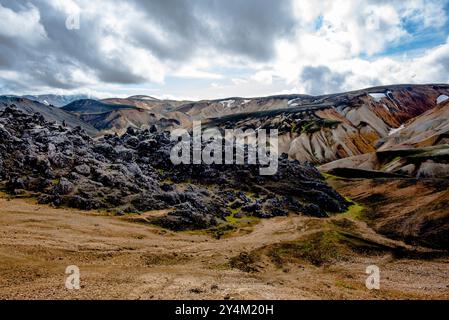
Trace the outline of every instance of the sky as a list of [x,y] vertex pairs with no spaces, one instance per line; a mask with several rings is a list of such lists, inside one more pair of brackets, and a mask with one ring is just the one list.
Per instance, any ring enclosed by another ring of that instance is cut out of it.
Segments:
[[194,100],[233,97],[249,97],[296,93],[316,95],[359,89],[372,86],[405,83],[449,83],[449,0],[321,0],[130,0],[126,1],[112,0],[95,1],[87,0],[0,0],[0,94],[86,94],[101,98],[142,94],[161,98]]

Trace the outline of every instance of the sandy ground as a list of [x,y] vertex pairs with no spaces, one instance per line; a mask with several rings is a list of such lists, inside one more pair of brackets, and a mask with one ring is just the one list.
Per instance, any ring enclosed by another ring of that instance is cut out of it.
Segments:
[[[449,299],[449,259],[425,260],[394,259],[388,254],[373,256],[355,256],[352,260],[318,267],[305,262],[293,264],[280,268],[268,264],[258,272],[249,273],[229,267],[229,259],[243,252],[248,252],[266,245],[296,239],[307,230],[302,227],[312,218],[300,217],[287,217],[264,220],[229,237],[218,240],[204,234],[183,232],[175,233],[143,223],[130,222],[128,217],[113,217],[97,212],[86,212],[69,209],[58,209],[35,204],[30,200],[16,199],[8,200],[4,195],[0,197],[0,299],[373,299]],[[365,268],[373,263],[381,268],[381,290],[368,290],[365,286]],[[79,266],[81,273],[81,290],[69,290],[65,288],[65,268],[70,265]]]

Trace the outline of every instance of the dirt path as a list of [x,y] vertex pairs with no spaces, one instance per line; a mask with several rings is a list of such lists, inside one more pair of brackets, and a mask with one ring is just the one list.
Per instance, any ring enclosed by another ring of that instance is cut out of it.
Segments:
[[[29,200],[14,199],[9,201],[0,196],[0,298],[17,298],[36,299],[59,298],[67,299],[80,298],[104,299],[109,298],[140,299],[216,299],[231,298],[254,299],[387,298],[449,298],[448,260],[419,261],[415,260],[394,260],[389,255],[370,257],[360,256],[345,262],[339,262],[329,266],[317,267],[306,263],[299,265],[290,265],[283,269],[268,265],[259,272],[248,273],[229,267],[229,259],[240,254],[274,243],[293,240],[307,232],[306,224],[312,218],[300,217],[287,217],[263,220],[253,228],[252,232],[217,240],[206,235],[189,233],[175,233],[146,224],[127,221],[126,218],[111,217],[97,212],[86,212],[69,209],[58,209],[34,204]],[[380,265],[382,272],[382,290],[372,291],[365,288],[365,267],[371,264]],[[67,290],[64,285],[66,276],[65,270],[68,265],[77,265],[81,271],[81,290]]]

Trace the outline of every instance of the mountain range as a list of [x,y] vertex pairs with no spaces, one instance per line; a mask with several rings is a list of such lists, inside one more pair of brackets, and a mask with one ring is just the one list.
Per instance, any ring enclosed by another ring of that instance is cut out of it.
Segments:
[[84,94],[70,95],[43,94],[45,95],[25,95],[21,97],[24,98],[42,103],[42,104],[51,105],[58,107],[61,107],[66,105],[74,101],[84,99],[88,99],[89,97],[90,96]]
[[[59,108],[26,98],[0,96],[0,108],[13,103],[26,112],[41,112],[48,121],[64,122],[69,126],[81,126],[94,136],[109,133],[124,134],[128,128],[142,129],[154,126],[164,130],[179,127],[190,128],[193,120],[200,120],[207,126],[217,126],[223,128],[275,128],[279,130],[279,152],[288,154],[289,158],[321,165],[323,170],[362,169],[383,172],[387,174],[432,175],[432,167],[437,175],[445,168],[444,163],[433,164],[425,160],[423,170],[412,164],[407,151],[396,152],[395,149],[414,149],[412,160],[417,158],[415,152],[435,160],[432,154],[436,153],[438,159],[443,159],[445,154],[444,147],[439,147],[446,144],[447,107],[449,92],[449,85],[428,85],[395,85],[371,88],[344,93],[319,96],[301,95],[283,95],[255,98],[229,98],[217,100],[189,101],[160,100],[150,96],[132,96],[127,98],[89,99],[77,99]],[[75,96],[65,97],[60,96],[61,100],[70,100]]]
[[[148,96],[132,96],[127,98],[83,99],[74,100],[60,108],[23,97],[0,96],[0,112],[11,105],[28,114],[40,113],[46,121],[64,126],[83,129],[94,139],[101,139],[107,134],[127,135],[130,130],[142,130],[149,129],[153,132],[161,132],[175,128],[191,128],[193,120],[201,120],[205,128],[209,127],[250,129],[267,128],[277,129],[279,133],[279,152],[290,159],[315,165],[328,177],[339,177],[343,179],[412,179],[417,179],[414,188],[427,178],[428,189],[443,193],[432,204],[431,212],[422,205],[417,204],[412,208],[415,212],[425,211],[431,217],[438,217],[438,235],[449,230],[449,215],[445,213],[444,204],[449,198],[441,181],[449,177],[449,85],[441,84],[425,85],[396,85],[377,87],[349,92],[318,96],[302,95],[282,95],[252,98],[241,98],[237,97],[215,100],[189,101],[161,100]],[[418,240],[427,226],[421,217],[409,223],[407,237]],[[341,181],[335,188],[350,193],[354,191],[346,185],[342,188]],[[446,240],[439,240],[437,246],[449,246]],[[398,222],[411,212],[407,211],[399,215]],[[400,232],[395,229],[391,234],[398,237]]]

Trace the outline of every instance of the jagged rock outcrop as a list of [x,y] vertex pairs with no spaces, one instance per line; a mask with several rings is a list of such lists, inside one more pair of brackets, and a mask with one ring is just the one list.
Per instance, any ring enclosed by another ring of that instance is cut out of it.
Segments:
[[278,172],[272,176],[259,176],[259,167],[252,165],[173,165],[169,158],[174,142],[170,141],[168,132],[128,129],[124,135],[106,135],[95,140],[79,127],[71,129],[55,123],[48,123],[41,114],[28,115],[14,108],[7,107],[0,115],[0,179],[7,191],[13,194],[28,192],[36,195],[41,203],[85,209],[105,208],[118,213],[168,209],[168,215],[155,217],[152,221],[165,227],[177,230],[184,229],[206,228],[226,222],[226,218],[237,213],[259,217],[269,217],[294,213],[322,217],[331,212],[341,212],[346,210],[349,203],[325,183],[317,169],[311,165],[288,160],[286,156],[280,158]]

